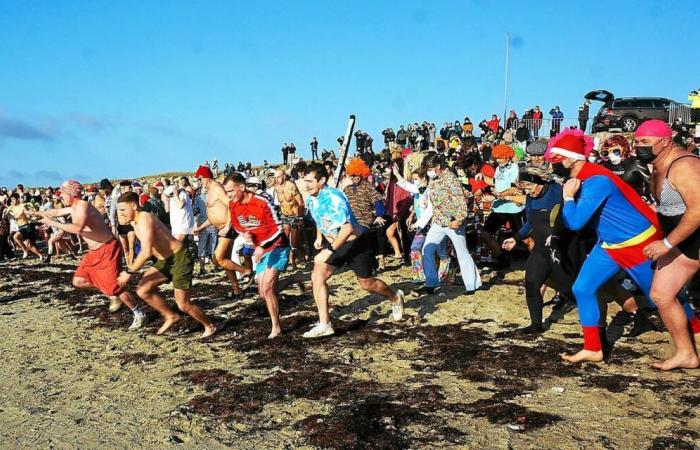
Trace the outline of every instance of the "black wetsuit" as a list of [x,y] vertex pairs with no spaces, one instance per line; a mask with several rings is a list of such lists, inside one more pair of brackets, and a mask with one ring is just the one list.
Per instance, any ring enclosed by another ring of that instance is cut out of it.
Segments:
[[649,193],[650,173],[646,165],[642,163],[635,158],[629,158],[622,161],[618,164],[613,164],[609,160],[602,163],[603,166],[622,178],[627,184],[634,188],[642,199],[649,200],[650,196]]
[[542,327],[542,318],[543,300],[540,289],[548,279],[559,292],[570,300],[574,299],[571,288],[575,280],[578,269],[577,265],[581,259],[578,243],[575,234],[566,229],[560,212],[563,204],[562,191],[562,186],[554,183],[544,185],[544,189],[538,197],[527,196],[525,213],[527,218],[526,222],[515,236],[516,241],[521,241],[527,237],[533,238],[534,246],[527,260],[525,277],[526,299],[533,327]]

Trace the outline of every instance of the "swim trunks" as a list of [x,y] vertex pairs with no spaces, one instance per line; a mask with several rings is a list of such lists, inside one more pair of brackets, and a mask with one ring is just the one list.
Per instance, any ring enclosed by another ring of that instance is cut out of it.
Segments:
[[194,261],[189,252],[185,244],[179,250],[169,257],[164,260],[158,259],[152,266],[166,277],[168,281],[172,281],[174,289],[189,290],[192,284]]
[[82,260],[74,273],[74,277],[84,278],[91,284],[97,288],[106,296],[115,296],[121,293],[123,289],[119,285],[117,280],[121,267],[122,248],[116,239],[108,242],[96,249],[89,251]]

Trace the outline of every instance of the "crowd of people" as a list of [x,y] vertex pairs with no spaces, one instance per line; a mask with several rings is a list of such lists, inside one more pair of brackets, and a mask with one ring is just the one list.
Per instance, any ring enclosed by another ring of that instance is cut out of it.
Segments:
[[[225,272],[233,299],[256,294],[265,301],[271,320],[270,339],[283,332],[279,317],[281,292],[293,285],[312,292],[320,320],[302,336],[314,339],[335,334],[329,309],[328,280],[345,265],[352,270],[361,289],[388,300],[393,320],[402,321],[407,294],[377,277],[387,266],[410,266],[415,296],[436,295],[446,283],[459,286],[466,298],[483,287],[482,270],[508,272],[520,254],[525,259],[525,303],[531,324],[517,331],[525,335],[541,335],[571,310],[577,307],[583,335],[583,350],[561,357],[568,362],[602,361],[609,350],[613,327],[631,339],[656,328],[649,316],[658,315],[671,335],[675,350],[671,357],[654,365],[662,370],[700,366],[695,344],[700,328],[700,319],[693,303],[692,284],[700,266],[700,195],[695,187],[700,175],[697,139],[687,140],[695,131],[687,125],[683,134],[660,120],[646,121],[631,135],[601,133],[593,137],[585,134],[588,111],[586,103],[579,115],[580,127],[562,127],[559,107],[551,109],[552,123],[549,139],[540,137],[542,114],[538,106],[518,117],[514,110],[503,125],[497,115],[478,124],[478,138],[469,117],[438,127],[427,121],[383,130],[384,148],[375,154],[371,136],[358,129],[354,153],[341,168],[335,152],[324,150],[319,159],[317,138],[310,142],[311,161],[297,157],[294,144],[284,144],[282,165],[227,164],[220,174],[217,161],[199,166],[193,176],[151,182],[103,180],[88,187],[70,179],[56,189],[26,191],[22,185],[0,191],[0,259],[34,255],[47,265],[57,257],[75,258],[84,253],[71,282],[76,288],[100,291],[109,298],[112,312],[125,305],[133,311],[132,330],[145,324],[144,304],[159,312],[163,321],[157,333],[163,334],[182,317],[168,306],[157,287],[172,282],[177,309],[203,324],[203,338],[216,333],[216,326],[190,298],[193,278],[214,270]],[[554,307],[547,320],[542,316],[546,289],[554,291]],[[608,325],[607,304],[614,301],[622,308]],[[134,296],[129,290],[131,278],[139,277]],[[310,278],[300,268],[312,264]]]

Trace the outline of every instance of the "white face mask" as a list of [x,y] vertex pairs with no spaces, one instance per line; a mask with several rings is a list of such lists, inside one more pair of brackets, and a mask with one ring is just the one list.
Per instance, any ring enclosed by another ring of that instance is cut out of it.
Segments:
[[433,169],[429,169],[426,174],[431,179],[433,179],[437,177],[437,174],[435,170]]
[[421,187],[421,183],[420,180],[416,179],[415,179],[411,182],[417,187]]
[[594,156],[589,156],[588,159],[589,162],[592,163],[596,163],[596,157]]
[[610,162],[614,165],[618,165],[621,162],[622,158],[622,157],[617,155],[611,154],[609,157]]

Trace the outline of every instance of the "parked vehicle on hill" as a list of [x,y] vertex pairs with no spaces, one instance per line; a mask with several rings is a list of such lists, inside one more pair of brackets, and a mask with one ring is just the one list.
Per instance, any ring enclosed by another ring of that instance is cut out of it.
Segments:
[[606,90],[595,90],[586,94],[583,98],[593,101],[599,101],[603,104],[593,120],[592,128],[593,132],[606,131],[613,129],[619,129],[625,132],[632,132],[644,121],[652,119],[658,119],[668,122],[673,108],[686,106],[666,98],[660,97],[623,97],[617,98],[610,92]]

